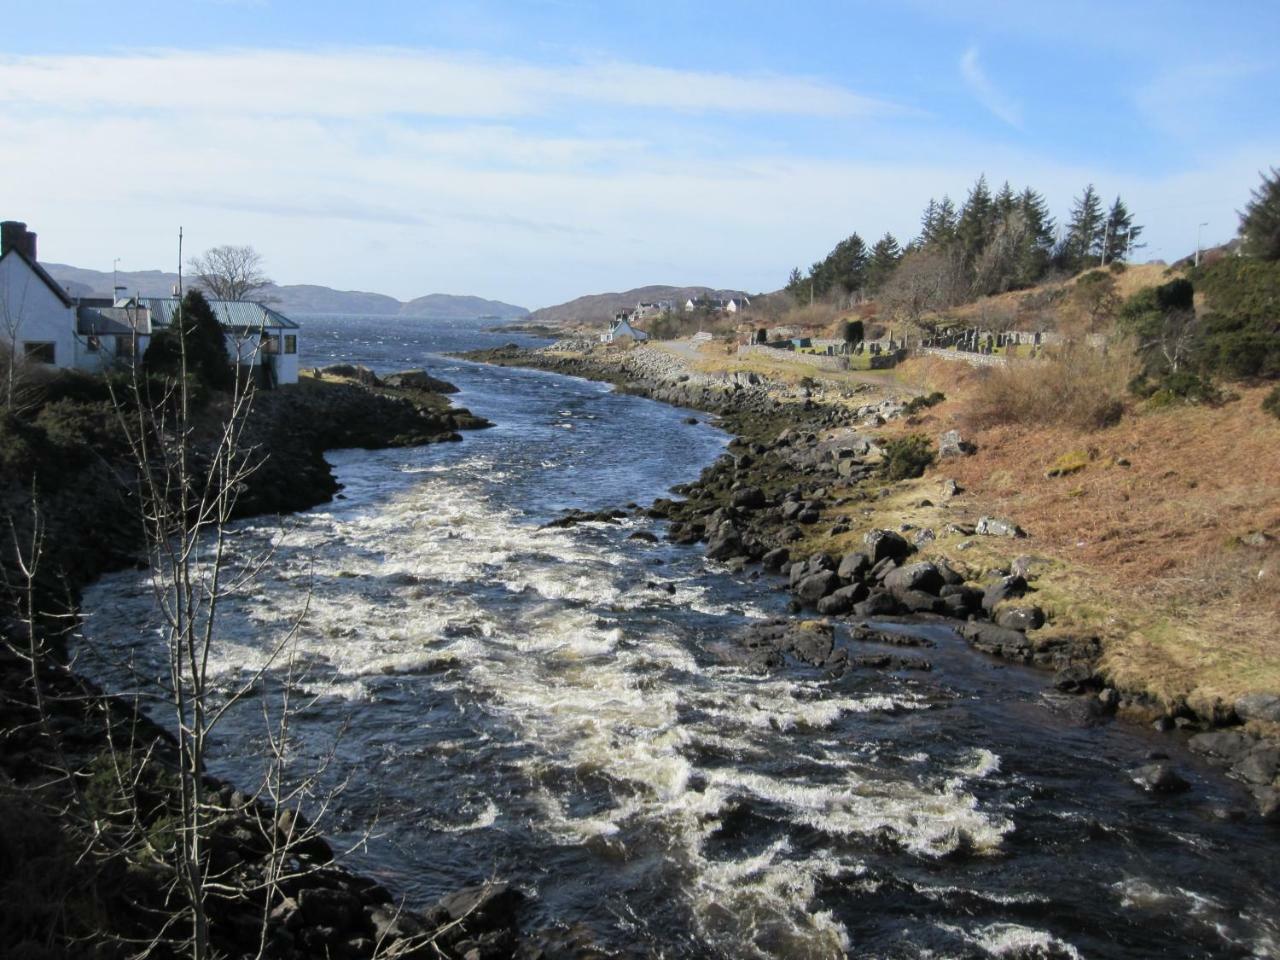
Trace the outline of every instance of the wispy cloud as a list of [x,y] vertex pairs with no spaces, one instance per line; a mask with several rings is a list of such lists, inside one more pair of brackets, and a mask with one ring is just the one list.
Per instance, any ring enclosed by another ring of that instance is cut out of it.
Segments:
[[806,116],[865,116],[895,112],[895,105],[816,78],[766,73],[726,73],[664,68],[624,62],[587,62],[554,66],[445,53],[378,48],[309,52],[274,50],[166,51],[108,56],[45,56],[0,58],[0,102],[92,109],[213,111],[264,116],[359,117],[381,114],[429,117],[504,118],[538,114],[563,104],[591,104],[700,113],[745,113]]
[[1010,98],[991,81],[982,67],[978,47],[970,47],[960,59],[959,67],[963,80],[978,101],[991,113],[1013,127],[1020,128],[1022,124],[1020,104]]

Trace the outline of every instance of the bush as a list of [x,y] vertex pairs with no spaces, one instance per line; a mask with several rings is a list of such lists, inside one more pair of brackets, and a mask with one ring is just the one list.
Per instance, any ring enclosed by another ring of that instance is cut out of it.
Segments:
[[1032,425],[1064,425],[1087,430],[1100,429],[1116,423],[1124,413],[1124,399],[1139,367],[1133,351],[1124,343],[1111,345],[1105,352],[1082,344],[1072,344],[1046,355],[1042,361],[1013,361],[990,370],[974,391],[965,418],[971,428],[981,428],[1003,424]]
[[884,444],[885,456],[881,466],[882,475],[891,480],[900,480],[920,477],[935,460],[935,456],[930,439],[922,434],[913,434],[889,440]]
[[1280,419],[1280,385],[1271,390],[1262,403],[1262,409],[1267,412]]
[[182,348],[185,340],[187,371],[204,385],[214,390],[228,390],[233,386],[235,374],[222,329],[208,302],[199,291],[193,289],[186,294],[181,305],[181,322],[159,330],[152,337],[144,357],[144,366],[148,374],[176,375],[180,372]]
[[911,399],[904,406],[904,412],[908,415],[913,415],[923,410],[934,406],[944,401],[947,397],[941,392],[936,391],[930,394],[918,396]]

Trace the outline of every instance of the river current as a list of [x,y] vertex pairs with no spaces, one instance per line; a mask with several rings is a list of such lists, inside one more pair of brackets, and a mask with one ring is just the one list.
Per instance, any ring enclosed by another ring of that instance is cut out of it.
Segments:
[[[674,957],[1268,957],[1280,955],[1280,885],[1275,828],[1227,820],[1223,811],[1248,807],[1244,793],[1213,776],[1169,738],[1119,724],[1088,724],[1035,673],[979,657],[943,628],[918,628],[932,672],[855,670],[837,680],[796,666],[768,676],[744,672],[727,653],[744,624],[782,612],[787,597],[771,582],[729,575],[692,548],[627,538],[662,526],[644,519],[541,530],[564,509],[644,504],[697,473],[724,449],[728,436],[678,410],[572,378],[451,361],[440,353],[525,338],[484,333],[478,324],[316,317],[304,322],[303,365],[360,361],[382,372],[421,366],[463,388],[455,400],[498,424],[455,443],[413,449],[330,453],[342,498],[294,517],[237,522],[230,543],[240,558],[274,546],[271,565],[221,612],[213,670],[223,690],[249,673],[306,607],[294,646],[298,676],[275,668],[267,694],[230,712],[214,746],[215,772],[248,784],[262,769],[263,708],[286,683],[300,704],[291,759],[300,769],[329,756],[325,783],[345,783],[325,827],[337,845],[373,831],[351,862],[417,903],[485,877],[509,878],[530,896],[524,927],[571,926],[621,955]],[[131,682],[104,664],[127,652],[143,677],[162,675],[147,572],[108,575],[86,593],[82,663],[118,690]],[[1171,800],[1145,796],[1125,775],[1154,751],[1168,752],[1193,789]]]

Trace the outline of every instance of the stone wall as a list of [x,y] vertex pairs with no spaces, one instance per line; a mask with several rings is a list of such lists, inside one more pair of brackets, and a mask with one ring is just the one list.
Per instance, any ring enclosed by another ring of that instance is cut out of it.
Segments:
[[809,354],[778,349],[766,346],[754,345],[740,345],[737,350],[738,356],[758,355],[772,360],[810,366],[829,371],[843,371],[849,368],[848,357]]

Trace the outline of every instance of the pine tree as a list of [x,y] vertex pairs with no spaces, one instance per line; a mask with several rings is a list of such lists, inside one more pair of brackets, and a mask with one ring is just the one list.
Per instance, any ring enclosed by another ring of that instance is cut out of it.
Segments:
[[972,271],[994,235],[997,222],[996,209],[984,175],[980,175],[969,193],[960,214],[956,232],[963,264],[967,271]]
[[1001,218],[1007,218],[1018,206],[1018,198],[1012,189],[1010,183],[1006,179],[993,201],[997,215]]
[[794,267],[789,276],[785,289],[794,297],[799,300],[803,291],[807,296],[807,283],[798,266]]
[[887,232],[872,248],[870,260],[867,269],[867,289],[873,293],[881,289],[891,276],[903,254],[892,234]]
[[1132,215],[1125,206],[1121,198],[1117,196],[1104,225],[1105,250],[1103,258],[1106,263],[1127,259],[1129,250],[1136,246],[1135,242],[1144,228],[1134,225]]
[[1093,185],[1089,184],[1074,204],[1060,256],[1063,266],[1075,273],[1090,265],[1097,265],[1101,258],[1105,221],[1100,199]]
[[920,236],[917,241],[920,246],[950,242],[954,238],[957,220],[954,204],[945,194],[940,203],[931,198],[922,217]]
[[1243,242],[1243,249],[1246,254],[1266,260],[1280,260],[1280,172],[1271,167],[1270,175],[1262,174],[1262,184],[1251,192],[1251,200],[1241,215],[1240,232]]
[[1049,265],[1053,252],[1055,223],[1049,212],[1047,203],[1041,194],[1028,187],[1023,190],[1017,201],[1017,211],[1022,217],[1026,225],[1025,241],[1018,255],[1013,284],[1016,289],[1033,285],[1043,276]]
[[823,265],[827,280],[824,291],[836,287],[846,293],[851,293],[861,289],[865,286],[868,261],[867,249],[859,234],[855,232],[838,244],[828,256]]
[[152,337],[143,359],[144,367],[148,372],[175,375],[181,372],[183,351],[185,347],[187,373],[206,386],[216,390],[228,390],[234,383],[234,375],[224,333],[207,300],[199,290],[193,288],[187,292],[174,316],[172,324],[157,331]]

